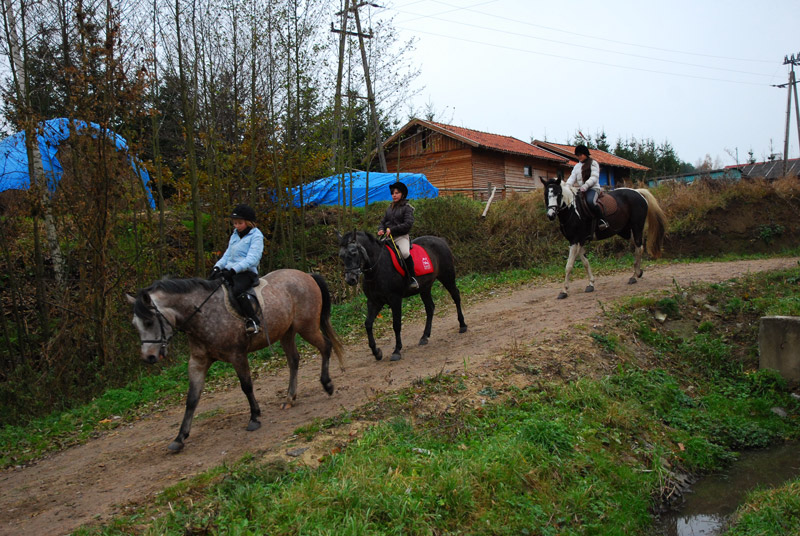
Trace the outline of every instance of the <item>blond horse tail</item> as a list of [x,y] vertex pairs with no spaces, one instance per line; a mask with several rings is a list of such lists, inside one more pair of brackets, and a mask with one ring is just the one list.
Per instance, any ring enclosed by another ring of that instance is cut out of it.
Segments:
[[648,189],[637,189],[636,191],[644,197],[648,204],[647,217],[647,251],[652,257],[657,258],[661,256],[664,239],[666,233],[667,219],[656,199]]

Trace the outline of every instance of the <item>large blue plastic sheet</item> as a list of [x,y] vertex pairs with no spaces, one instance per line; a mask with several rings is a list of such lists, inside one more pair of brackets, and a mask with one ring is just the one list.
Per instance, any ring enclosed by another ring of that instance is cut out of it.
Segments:
[[[399,180],[407,186],[409,191],[408,199],[433,198],[438,197],[438,189],[431,184],[423,174],[409,173],[384,173],[371,172],[368,174],[360,171],[331,176],[316,180],[303,186],[303,204],[312,206],[319,205],[341,205],[350,206],[350,199],[352,191],[352,206],[363,207],[367,198],[367,179],[369,186],[368,202],[391,201],[391,194],[389,186]],[[294,206],[301,207],[300,192],[300,187],[295,187],[291,192]]]
[[[63,174],[63,168],[57,157],[58,145],[70,136],[70,122],[75,133],[87,133],[95,137],[103,131],[98,124],[74,119],[58,118],[41,122],[37,139],[48,187],[52,191],[54,191]],[[0,141],[0,192],[16,189],[27,190],[30,186],[27,151],[25,145],[26,133],[22,131]],[[156,207],[148,184],[151,178],[144,166],[129,154],[126,139],[109,130],[103,132],[119,151],[124,151],[135,173],[143,182],[150,207]]]

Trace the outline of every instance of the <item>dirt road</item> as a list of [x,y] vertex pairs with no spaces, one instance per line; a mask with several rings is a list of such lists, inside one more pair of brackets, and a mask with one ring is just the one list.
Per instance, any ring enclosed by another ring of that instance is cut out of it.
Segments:
[[[487,357],[499,355],[516,341],[531,341],[566,325],[586,322],[601,313],[601,305],[626,296],[701,282],[721,281],[751,272],[783,269],[799,265],[797,257],[762,260],[645,267],[645,276],[637,285],[627,285],[628,272],[597,278],[595,293],[582,293],[586,280],[573,281],[571,296],[564,302],[555,299],[561,286],[558,282],[539,287],[527,286],[464,307],[469,331],[459,335],[454,307],[447,297],[436,304],[439,311],[447,311],[446,316],[435,318],[430,343],[424,347],[415,346],[424,326],[419,321],[404,325],[404,357],[400,362],[374,361],[365,342],[346,347],[346,373],[342,373],[334,362],[331,371],[336,390],[331,398],[324,393],[318,381],[318,359],[304,363],[300,371],[297,406],[288,410],[279,410],[289,380],[286,370],[256,380],[257,395],[262,409],[262,428],[254,433],[245,432],[249,414],[244,396],[238,388],[202,396],[197,418],[183,453],[170,455],[165,448],[176,434],[183,410],[182,404],[83,444],[45,458],[32,466],[0,472],[0,534],[65,534],[92,520],[111,518],[126,503],[143,500],[180,480],[223,463],[233,461],[247,452],[278,450],[295,429],[319,417],[330,417],[363,404],[379,390],[387,391],[406,387],[415,379],[482,363]],[[389,355],[394,337],[378,339],[385,355]]]

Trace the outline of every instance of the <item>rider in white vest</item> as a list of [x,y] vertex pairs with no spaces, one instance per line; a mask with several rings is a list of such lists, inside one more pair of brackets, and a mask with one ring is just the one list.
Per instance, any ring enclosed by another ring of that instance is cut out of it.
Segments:
[[601,190],[599,182],[600,169],[598,164],[595,160],[591,158],[588,147],[584,145],[578,145],[575,149],[575,154],[578,160],[566,182],[567,186],[575,186],[579,187],[580,192],[584,193],[587,203],[598,220],[598,229],[603,230],[608,228],[608,224],[602,218],[603,214],[600,208],[596,203],[597,197]]

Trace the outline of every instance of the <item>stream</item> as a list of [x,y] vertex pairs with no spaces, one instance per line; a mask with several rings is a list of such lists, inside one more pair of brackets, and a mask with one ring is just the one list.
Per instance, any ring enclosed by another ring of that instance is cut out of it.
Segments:
[[777,487],[787,481],[800,476],[800,443],[787,443],[782,445],[766,449],[746,451],[724,472],[703,477],[692,487],[692,491],[685,496],[685,503],[675,510],[662,514],[656,524],[656,533],[665,536],[714,536],[719,534],[728,518],[742,502],[748,492],[758,487],[767,488]]

